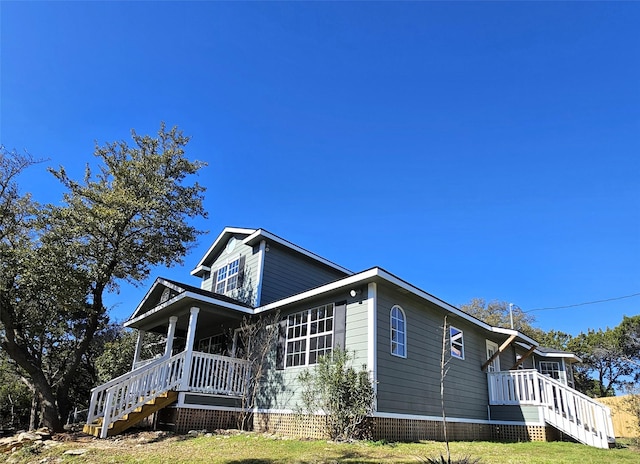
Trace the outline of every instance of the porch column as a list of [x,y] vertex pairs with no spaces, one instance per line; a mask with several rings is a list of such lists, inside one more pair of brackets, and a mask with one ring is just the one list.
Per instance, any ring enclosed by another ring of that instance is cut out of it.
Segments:
[[187,391],[189,387],[190,376],[193,348],[195,341],[195,335],[198,315],[200,308],[196,307],[190,307],[190,314],[189,323],[186,340],[185,357],[183,368],[183,373],[180,390]]
[[132,365],[132,370],[135,369],[136,364],[140,361],[141,353],[142,353],[143,343],[144,336],[146,332],[143,330],[138,330],[137,338],[136,343]]
[[176,326],[178,318],[177,316],[171,316],[169,319],[169,323],[166,342],[165,349],[164,357],[168,359],[171,355],[174,338]]

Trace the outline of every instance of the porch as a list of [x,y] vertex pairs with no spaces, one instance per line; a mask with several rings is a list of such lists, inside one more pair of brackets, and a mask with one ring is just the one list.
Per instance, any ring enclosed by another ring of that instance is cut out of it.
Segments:
[[540,418],[546,423],[554,427],[563,433],[582,443],[599,448],[607,448],[615,442],[613,426],[609,408],[593,399],[571,388],[565,383],[543,374],[533,369],[496,372],[487,373],[488,379],[489,406],[509,406],[515,409],[531,406],[536,408]]
[[[182,339],[184,349],[174,354],[174,341],[182,338],[176,336],[179,319],[176,315],[168,318],[166,341],[163,355],[154,359],[140,360],[144,331],[139,329],[132,370],[92,390],[85,432],[103,438],[120,432],[134,425],[153,413],[175,401],[179,392],[194,393],[221,396],[231,398],[243,398],[246,394],[251,375],[250,361],[233,357],[235,350],[231,350],[231,356],[193,350],[198,339],[221,326],[219,317],[214,319],[210,311],[206,322],[215,320],[216,324],[200,325],[201,329],[197,331],[200,308],[191,307],[188,322],[182,317],[183,324],[186,328],[186,337]],[[226,326],[238,325],[238,321],[233,321]],[[199,338],[195,335],[199,331]]]

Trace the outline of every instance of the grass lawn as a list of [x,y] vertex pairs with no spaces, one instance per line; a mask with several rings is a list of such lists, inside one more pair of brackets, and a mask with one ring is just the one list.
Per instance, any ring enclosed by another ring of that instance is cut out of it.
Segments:
[[[0,462],[17,463],[122,463],[165,463],[169,464],[188,463],[265,464],[288,463],[422,463],[428,457],[436,457],[445,452],[444,443],[428,441],[417,443],[383,443],[361,442],[348,444],[323,441],[307,441],[280,439],[258,434],[243,433],[234,435],[219,435],[192,437],[169,435],[140,434],[104,440],[88,439],[81,441],[68,441],[59,446],[44,450],[26,448],[9,455],[0,456]],[[565,463],[569,464],[640,463],[640,449],[632,447],[604,450],[597,449],[577,444],[560,442],[548,443],[524,443],[456,442],[451,444],[453,459],[465,457],[478,458],[485,464],[538,464]],[[71,449],[85,449],[85,453],[79,456],[65,455],[64,452]]]

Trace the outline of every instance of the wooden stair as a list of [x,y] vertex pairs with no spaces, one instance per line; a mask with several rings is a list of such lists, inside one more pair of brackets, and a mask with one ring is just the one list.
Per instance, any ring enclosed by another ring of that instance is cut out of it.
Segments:
[[[111,436],[119,434],[143,420],[145,418],[171,404],[177,400],[178,393],[174,391],[167,391],[126,415],[109,425],[108,436]],[[102,425],[102,418],[91,424],[85,424],[83,428],[83,432],[96,437],[100,437]]]

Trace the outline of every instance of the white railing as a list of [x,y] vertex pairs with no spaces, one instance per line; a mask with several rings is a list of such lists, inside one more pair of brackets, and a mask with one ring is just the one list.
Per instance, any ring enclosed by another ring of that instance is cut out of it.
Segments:
[[189,379],[188,390],[193,392],[215,394],[221,394],[233,396],[241,396],[245,393],[250,374],[250,365],[249,361],[217,355],[198,352],[194,352],[191,365],[191,374]]
[[520,370],[516,371],[488,373],[489,399],[490,405],[535,405],[541,407],[545,421],[584,444],[600,448],[608,448],[610,442],[614,442],[614,433],[609,408],[591,398],[572,389],[559,381],[543,375],[534,370]]
[[[171,389],[181,389],[194,392],[235,396],[241,396],[245,393],[250,375],[250,363],[244,360],[197,352],[192,353],[189,379],[184,378],[186,351],[168,358],[154,359],[143,365],[92,390],[91,399],[86,422],[92,424],[102,417],[101,438],[106,438],[110,424]],[[188,380],[185,386],[184,380]]]
[[178,386],[182,377],[185,358],[185,353],[183,352],[168,358],[163,358],[136,369],[92,390],[92,394],[87,423],[91,424],[98,418],[102,418],[100,438],[106,438],[110,424],[164,393]]

